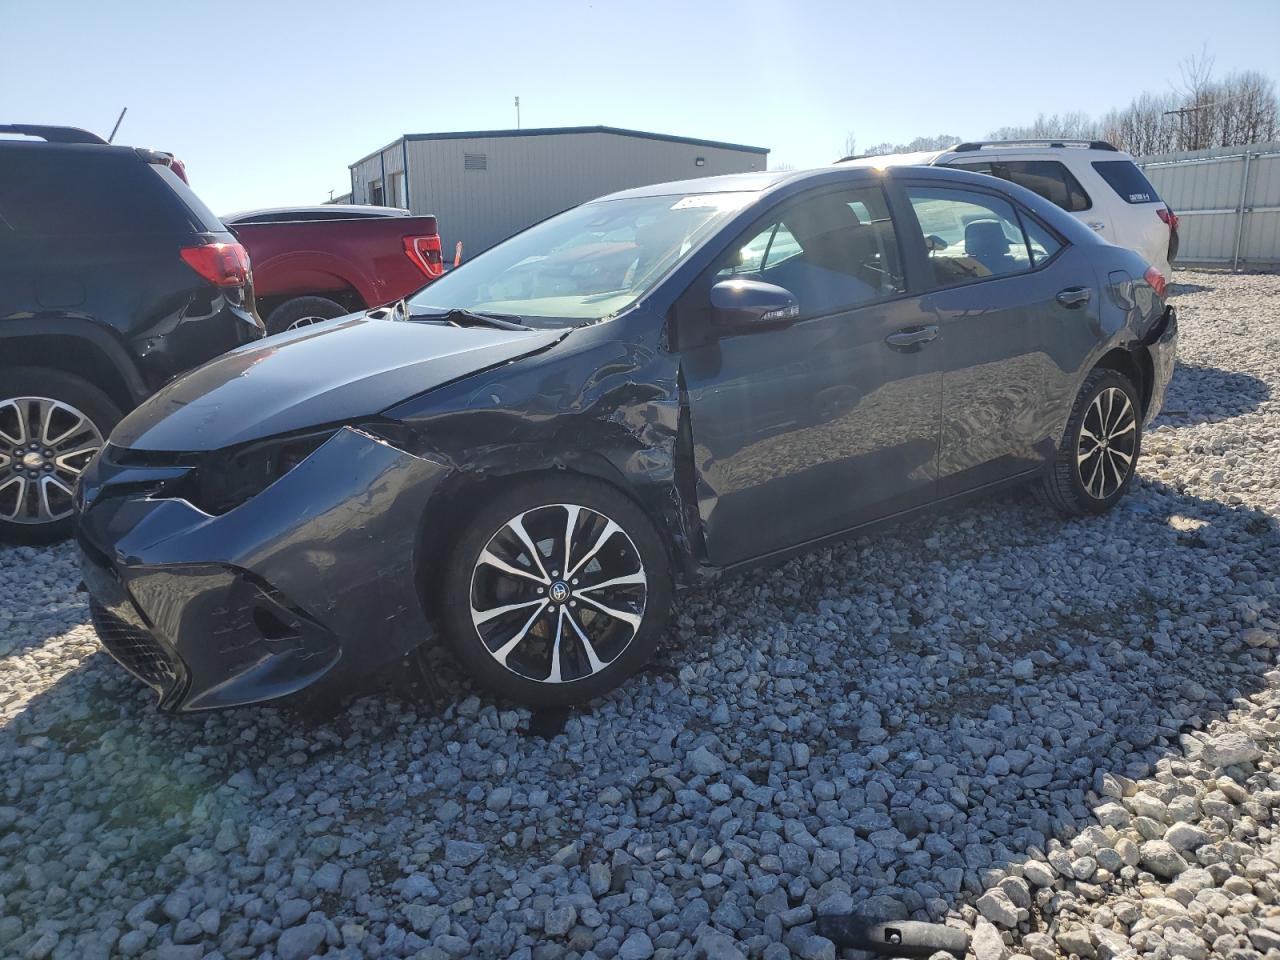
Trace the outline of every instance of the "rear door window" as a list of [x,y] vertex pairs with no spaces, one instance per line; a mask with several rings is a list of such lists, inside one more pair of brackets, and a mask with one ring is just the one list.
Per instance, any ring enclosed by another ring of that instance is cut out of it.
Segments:
[[1051,259],[1062,247],[1062,242],[1049,230],[1029,215],[1023,213],[1021,219],[1026,235],[1032,262],[1034,266],[1039,266]]
[[1032,268],[1032,257],[1015,208],[1005,200],[978,191],[908,185],[906,192],[920,226],[928,256],[934,288],[946,288],[989,278],[1026,272]]
[[1122,199],[1131,204],[1158,202],[1160,198],[1155,189],[1139,168],[1131,160],[1115,160],[1113,161],[1095,161],[1091,165],[1116,193]]
[[[5,171],[0,180],[0,237],[31,236],[71,237],[185,233],[211,229],[200,222],[203,214],[217,222],[200,204],[200,213],[179,202],[155,168],[131,152],[89,148],[81,149],[49,148],[42,145],[16,145],[0,149],[0,165]],[[166,169],[162,171],[174,180],[179,179]]]
[[1029,189],[1058,206],[1070,212],[1078,212],[1090,209],[1092,201],[1078,180],[1062,162],[1050,160],[1011,160],[1005,161],[993,159],[976,162],[951,163],[947,165],[989,174]]

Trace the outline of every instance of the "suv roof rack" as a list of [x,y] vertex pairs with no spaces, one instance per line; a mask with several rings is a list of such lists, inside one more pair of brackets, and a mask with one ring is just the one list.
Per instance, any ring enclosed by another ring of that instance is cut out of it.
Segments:
[[977,151],[986,146],[1007,146],[1028,145],[1047,146],[1055,148],[1073,147],[1118,152],[1115,146],[1106,141],[1066,138],[1020,138],[1011,140],[992,140],[963,142],[950,149],[957,152]]
[[0,124],[0,133],[9,133],[41,138],[48,142],[106,144],[107,142],[98,135],[80,128],[65,126],[22,124]]

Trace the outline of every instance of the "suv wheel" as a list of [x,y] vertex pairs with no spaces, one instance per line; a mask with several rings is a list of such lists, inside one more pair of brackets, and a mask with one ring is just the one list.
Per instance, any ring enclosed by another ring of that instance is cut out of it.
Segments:
[[1140,452],[1142,410],[1136,389],[1127,377],[1110,369],[1096,369],[1086,379],[1075,401],[1062,443],[1044,478],[1042,491],[1049,503],[1065,513],[1080,516],[1102,513],[1111,508],[1127,491],[1133,477]]
[[350,312],[340,304],[327,298],[312,296],[303,296],[288,300],[278,306],[270,313],[265,322],[268,336],[341,316]]
[[566,706],[583,703],[614,688],[648,661],[670,617],[671,590],[668,557],[657,532],[643,512],[630,499],[598,481],[564,474],[527,483],[483,505],[456,543],[443,579],[440,609],[447,642],[474,678],[500,695],[534,706]]
[[79,377],[51,369],[30,367],[4,370],[0,392],[0,538],[23,543],[51,542],[69,535],[73,519],[73,493],[78,478],[123,415],[105,393]]

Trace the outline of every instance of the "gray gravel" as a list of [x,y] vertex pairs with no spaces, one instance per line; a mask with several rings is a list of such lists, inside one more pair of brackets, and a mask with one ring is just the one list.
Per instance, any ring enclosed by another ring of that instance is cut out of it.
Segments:
[[434,706],[415,706],[394,684],[321,721],[294,710],[258,709],[189,718],[159,716],[149,694],[97,649],[70,549],[0,548],[0,955],[37,958],[578,957],[834,958],[835,947],[814,932],[818,913],[855,907],[889,916],[943,919],[970,929],[977,958],[1280,958],[1280,595],[1280,277],[1180,273],[1181,363],[1164,413],[1146,440],[1139,487],[1104,519],[1064,523],[1024,495],[1002,498],[721,583],[680,600],[674,636],[653,667],[607,700],[566,718],[499,709],[448,677]]

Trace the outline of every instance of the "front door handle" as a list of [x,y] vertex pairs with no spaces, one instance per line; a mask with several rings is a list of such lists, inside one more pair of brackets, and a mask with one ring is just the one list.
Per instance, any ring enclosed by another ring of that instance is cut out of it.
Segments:
[[1104,230],[1106,225],[1104,221],[1087,221],[1087,226],[1096,232],[1100,232]]
[[1056,297],[1057,302],[1068,308],[1077,308],[1087,303],[1091,297],[1091,290],[1087,287],[1070,287],[1059,292]]
[[885,342],[893,348],[903,350],[912,350],[925,343],[933,340],[939,335],[939,328],[936,324],[903,328],[885,337]]

